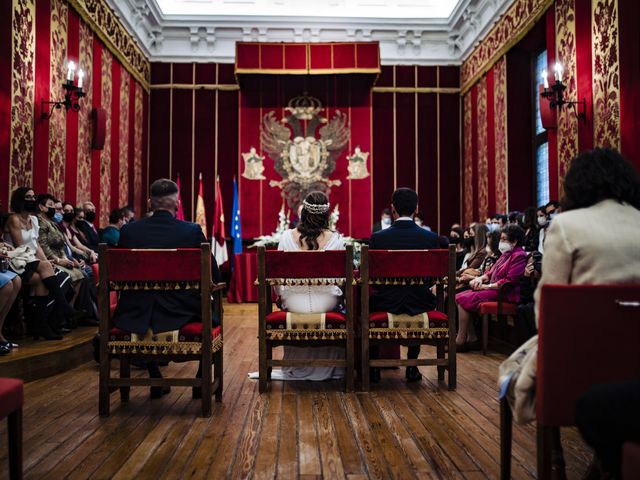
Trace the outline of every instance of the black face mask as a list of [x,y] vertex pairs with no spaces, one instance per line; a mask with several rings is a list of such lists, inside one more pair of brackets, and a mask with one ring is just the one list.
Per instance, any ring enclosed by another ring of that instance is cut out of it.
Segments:
[[55,208],[51,207],[50,206],[45,214],[48,218],[53,219],[53,216],[54,218],[56,211],[55,213]]
[[71,223],[74,219],[75,217],[75,213],[73,212],[67,212],[63,214],[63,221],[67,223]]
[[36,201],[37,200],[24,200],[24,207],[25,211],[30,212],[32,213],[37,211],[38,205]]
[[470,248],[474,245],[474,239],[473,237],[469,237],[464,239],[464,243],[465,247]]
[[449,242],[451,244],[456,245],[460,243],[460,238],[458,237],[450,237]]
[[95,212],[85,212],[85,220],[91,223],[95,220],[96,216]]

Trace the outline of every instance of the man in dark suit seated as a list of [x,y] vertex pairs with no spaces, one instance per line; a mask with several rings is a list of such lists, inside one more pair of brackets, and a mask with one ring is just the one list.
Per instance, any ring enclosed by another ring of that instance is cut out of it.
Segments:
[[[182,221],[175,218],[178,202],[178,188],[175,182],[168,179],[159,179],[151,184],[149,206],[153,212],[152,216],[124,225],[120,232],[119,247],[129,249],[153,249],[200,248],[200,244],[207,241],[200,226],[194,223]],[[201,321],[201,312],[200,293],[195,291],[160,292],[148,291],[132,292],[126,291],[121,293],[114,315],[114,324],[124,330],[144,335],[150,329],[155,333],[177,330],[187,323]],[[147,364],[151,378],[161,377],[160,371],[154,361]],[[212,257],[212,275],[215,282],[220,281],[221,276],[216,261]],[[160,387],[151,387],[152,398],[157,398],[169,390],[162,391]]]
[[98,251],[99,237],[98,232],[93,223],[96,218],[96,209],[94,204],[90,201],[86,201],[81,205],[85,215],[84,220],[77,221],[77,227],[82,234],[81,239],[86,246],[96,252]]
[[[394,221],[391,227],[377,232],[370,237],[369,250],[403,250],[436,249],[441,248],[440,241],[438,234],[419,227],[414,220],[418,205],[418,195],[414,190],[407,188],[399,188],[392,194],[392,213]],[[404,314],[415,315],[434,310],[437,302],[435,297],[430,291],[427,285],[414,285],[410,286],[388,286],[378,287],[370,298],[370,312],[382,311],[394,314]],[[406,368],[406,377],[408,381],[419,381],[422,377],[417,366],[411,366]],[[420,345],[408,347],[408,359],[417,359],[420,351]],[[371,381],[377,382],[380,378],[380,372],[378,368],[371,368]],[[378,350],[377,345],[370,349],[372,358],[377,358]]]

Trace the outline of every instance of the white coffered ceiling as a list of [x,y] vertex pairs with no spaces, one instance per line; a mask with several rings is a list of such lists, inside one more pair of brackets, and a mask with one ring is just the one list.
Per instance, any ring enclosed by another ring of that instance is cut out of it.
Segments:
[[379,41],[382,64],[459,64],[514,0],[106,0],[153,61],[210,61],[230,63],[234,61],[235,45],[237,41],[315,42],[332,41]]

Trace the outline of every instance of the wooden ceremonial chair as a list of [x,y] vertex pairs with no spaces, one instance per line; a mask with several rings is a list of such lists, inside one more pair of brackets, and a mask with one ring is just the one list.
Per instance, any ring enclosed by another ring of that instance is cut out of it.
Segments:
[[[217,401],[221,401],[223,386],[223,335],[222,284],[212,285],[210,243],[202,243],[200,248],[186,249],[107,249],[103,243],[99,248],[100,383],[99,388],[99,413],[103,416],[109,416],[109,395],[119,387],[122,402],[128,401],[130,386],[181,386],[202,387],[202,414],[206,417],[211,416],[211,397],[213,392]],[[112,325],[111,317],[113,292],[128,290],[174,291],[196,289],[201,293],[201,322],[192,322],[181,327],[176,339],[168,332],[132,341],[133,335]],[[130,378],[130,362],[132,358],[144,361],[189,361],[198,360],[202,362],[202,378]],[[111,360],[116,358],[120,361],[120,378],[111,378]],[[211,294],[214,294],[214,307],[220,323],[218,327],[212,328]],[[214,364],[214,381],[211,383],[212,363]],[[202,334],[211,331],[211,336]]]
[[496,321],[506,326],[514,326],[517,315],[517,304],[513,303],[505,302],[502,299],[504,292],[507,288],[512,288],[512,284],[506,284],[501,286],[498,292],[498,300],[495,302],[485,302],[479,305],[479,314],[482,320],[482,332],[481,336],[482,354],[486,355],[488,346],[489,330],[489,320],[495,316]]
[[[607,285],[543,285],[541,293],[538,324],[539,328],[536,383],[537,450],[538,479],[547,479],[551,477],[551,452],[561,446],[555,444],[554,438],[559,438],[559,427],[576,425],[575,411],[578,398],[592,385],[640,378],[640,363],[638,359],[637,343],[640,336],[640,285],[627,286]],[[501,479],[510,479],[512,426],[512,414],[507,400],[503,399],[500,404],[501,418]]]
[[8,426],[7,430],[8,436],[9,478],[12,480],[18,480],[22,478],[22,411],[24,400],[24,390],[23,381],[19,379],[9,378],[0,378],[0,420],[7,418],[8,422]]
[[[353,247],[348,245],[345,250],[315,251],[289,251],[267,250],[263,247],[258,247],[259,340],[259,393],[265,392],[271,379],[271,369],[275,366],[328,366],[345,367],[345,386],[347,391],[353,390],[354,382],[354,360]],[[272,288],[287,285],[337,285],[343,289],[346,302],[346,313],[328,312],[317,314],[293,314],[283,311],[273,311]],[[272,348],[286,345],[308,347],[332,345],[345,347],[346,359],[322,359],[308,360],[304,359],[276,360],[272,359]]]
[[[361,387],[364,392],[369,390],[369,367],[436,365],[438,373],[438,380],[444,380],[444,371],[448,369],[448,388],[453,391],[456,387],[456,357],[455,294],[448,295],[445,307],[443,287],[444,277],[448,277],[448,292],[455,292],[456,282],[456,259],[455,246],[451,245],[449,249],[419,250],[369,250],[367,246],[361,246],[360,280],[361,316],[360,322],[361,340]],[[422,328],[404,328],[396,326],[389,328],[387,312],[369,312],[370,287],[389,285],[413,285],[428,281],[429,277],[436,280],[437,310],[427,312],[429,319],[429,325]],[[381,345],[398,344],[407,346],[434,343],[437,348],[437,359],[370,359],[369,350],[371,344]],[[445,351],[448,344],[448,353]]]

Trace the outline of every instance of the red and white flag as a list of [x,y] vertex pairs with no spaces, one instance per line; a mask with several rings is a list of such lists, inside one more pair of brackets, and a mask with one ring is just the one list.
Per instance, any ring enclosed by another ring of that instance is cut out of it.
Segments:
[[199,179],[199,191],[196,208],[195,222],[201,226],[204,235],[206,238],[207,234],[206,215],[205,211],[202,180],[202,175],[200,172]]
[[226,243],[225,223],[222,196],[220,186],[219,176],[216,180],[215,202],[214,221],[212,231],[212,252],[217,263],[220,266],[228,261],[228,255]]
[[176,183],[178,188],[178,205],[176,214],[176,218],[179,220],[183,220],[184,222],[184,215],[181,197],[181,193],[180,178],[179,174],[178,174]]

